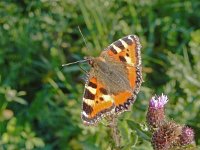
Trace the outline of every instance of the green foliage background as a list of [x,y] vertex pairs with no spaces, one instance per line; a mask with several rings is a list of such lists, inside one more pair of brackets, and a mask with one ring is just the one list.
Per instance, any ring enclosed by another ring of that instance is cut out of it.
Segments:
[[[129,34],[137,34],[140,38],[142,45],[143,77],[145,82],[143,83],[136,102],[133,106],[131,112],[127,112],[122,114],[119,119],[119,126],[122,137],[122,141],[123,149],[137,149],[139,150],[152,149],[150,144],[148,135],[144,134],[146,130],[145,123],[145,117],[148,106],[149,99],[155,94],[166,93],[169,97],[169,102],[166,111],[169,117],[182,124],[186,124],[195,130],[196,143],[200,145],[200,27],[200,2],[197,0],[184,1],[180,0],[167,0],[163,1],[155,0],[55,0],[37,0],[33,1],[25,0],[1,0],[0,3],[0,149],[6,149],[10,150],[21,149],[42,149],[46,150],[59,149],[69,150],[74,149],[92,150],[111,149],[113,144],[109,134],[109,130],[105,125],[100,123],[98,127],[85,127],[80,118],[81,104],[84,82],[81,81],[84,76],[77,65],[61,68],[61,64],[83,59],[84,56],[98,56],[102,50],[115,40]],[[80,27],[87,41],[89,51],[86,47],[76,26]]]

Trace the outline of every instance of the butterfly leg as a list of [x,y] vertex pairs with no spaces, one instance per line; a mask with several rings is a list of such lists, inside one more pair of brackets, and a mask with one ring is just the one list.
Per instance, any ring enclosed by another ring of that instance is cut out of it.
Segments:
[[78,65],[83,72],[87,74],[89,73],[82,67],[81,66],[80,64]]

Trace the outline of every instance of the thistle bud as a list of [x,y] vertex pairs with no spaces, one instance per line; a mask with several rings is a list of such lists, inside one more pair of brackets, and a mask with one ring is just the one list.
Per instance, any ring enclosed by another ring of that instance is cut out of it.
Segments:
[[156,132],[155,131],[152,137],[152,144],[154,148],[154,150],[167,150],[174,146],[174,144],[177,140],[181,134],[182,132],[182,127],[179,125],[173,122],[168,122],[164,123]]
[[194,143],[194,133],[193,129],[190,128],[185,126],[184,128],[183,126],[182,133],[180,136],[180,145],[187,145],[192,143],[193,141]]
[[147,122],[149,126],[151,129],[158,128],[165,120],[165,116],[164,107],[165,105],[168,101],[168,99],[166,95],[162,94],[161,96],[156,96],[152,97],[149,103],[149,106],[147,114]]

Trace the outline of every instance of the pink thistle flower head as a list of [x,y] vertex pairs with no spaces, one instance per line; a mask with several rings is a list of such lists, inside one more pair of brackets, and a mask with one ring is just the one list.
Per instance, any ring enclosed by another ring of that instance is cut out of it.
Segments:
[[186,145],[192,143],[194,140],[194,133],[193,129],[189,128],[190,127],[185,126],[182,131],[182,133],[180,137],[180,144],[182,145]]
[[153,130],[155,129],[153,128],[157,128],[162,125],[165,121],[165,113],[164,106],[168,101],[168,99],[166,95],[162,94],[161,96],[153,96],[150,101],[149,104],[149,106],[147,114],[147,122],[149,126],[150,129]]
[[162,95],[160,96],[153,96],[150,101],[149,103],[149,107],[157,109],[163,108],[164,106],[168,101],[168,97],[162,93]]

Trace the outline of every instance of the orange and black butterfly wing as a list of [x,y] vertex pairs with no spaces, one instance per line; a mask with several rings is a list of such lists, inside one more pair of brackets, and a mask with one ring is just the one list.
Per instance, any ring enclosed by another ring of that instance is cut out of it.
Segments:
[[132,89],[132,92],[128,91],[124,91],[120,93],[114,95],[115,105],[115,112],[118,113],[128,110],[129,106],[134,102],[139,91],[142,80],[141,65],[141,51],[140,53],[141,45],[139,39],[136,35],[129,35],[125,37],[118,40],[113,43],[103,51],[101,55],[104,55],[106,52],[108,56],[113,58],[115,61],[125,63],[128,74],[128,78],[130,85]]
[[99,122],[102,117],[109,115],[112,113],[114,113],[115,108],[114,104],[114,100],[112,96],[108,94],[108,91],[103,87],[105,87],[102,83],[98,81],[96,77],[89,77],[88,80],[85,85],[85,89],[83,97],[82,112],[81,117],[85,125],[94,125]]

